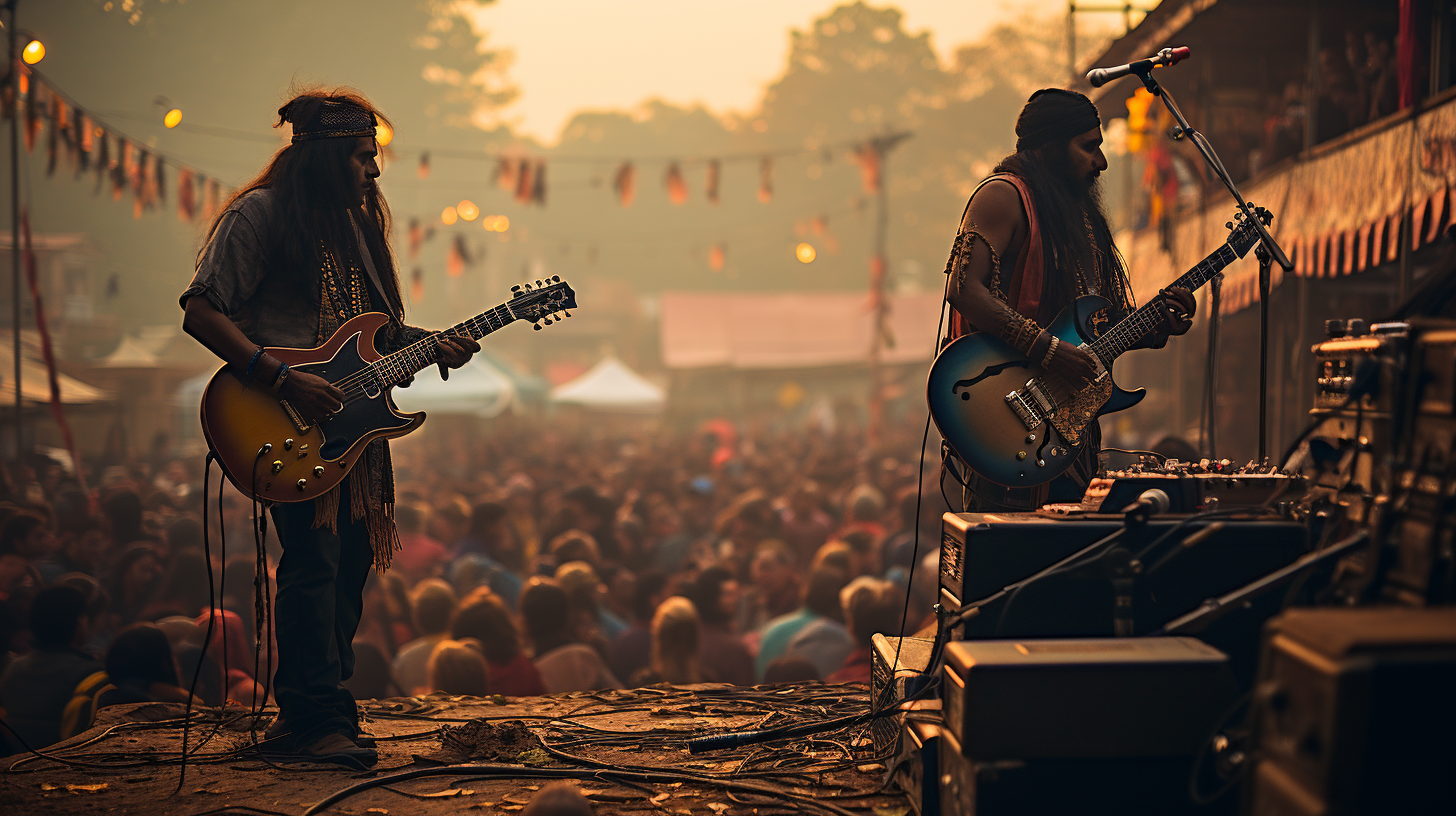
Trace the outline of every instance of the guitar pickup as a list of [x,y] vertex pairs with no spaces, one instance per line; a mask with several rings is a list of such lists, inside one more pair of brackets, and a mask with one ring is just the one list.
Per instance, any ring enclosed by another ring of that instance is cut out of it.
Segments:
[[1042,423],[1034,406],[1026,400],[1024,394],[1020,391],[1013,391],[1005,396],[1004,400],[1022,422],[1028,430],[1032,430]]
[[280,400],[280,405],[284,410],[300,433],[305,433],[310,430],[310,425],[306,423],[298,412],[291,406],[287,400]]

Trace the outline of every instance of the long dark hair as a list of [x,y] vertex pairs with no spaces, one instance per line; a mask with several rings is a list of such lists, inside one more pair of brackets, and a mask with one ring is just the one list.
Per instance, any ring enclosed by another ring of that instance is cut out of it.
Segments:
[[[384,288],[390,311],[402,315],[402,298],[393,256],[387,237],[392,229],[391,211],[376,184],[368,184],[362,204],[353,204],[354,186],[348,163],[358,143],[357,138],[319,138],[284,145],[256,177],[241,187],[218,211],[203,246],[210,243],[224,214],[239,200],[255,190],[267,188],[273,192],[274,202],[266,232],[272,245],[266,247],[272,272],[282,269],[287,281],[312,303],[318,303],[322,248],[342,263],[360,260],[349,221],[350,211],[361,221],[361,229]],[[379,122],[389,126],[389,120],[359,92],[346,88],[329,88],[300,91],[279,109],[277,128],[288,122],[311,120],[325,101],[348,103],[373,113]]]
[[[1112,302],[1114,311],[1128,312],[1134,305],[1130,287],[1127,282],[1125,262],[1113,243],[1109,226],[1101,205],[1099,186],[1094,183],[1081,189],[1069,156],[1070,140],[1057,140],[1032,150],[1014,153],[1003,159],[995,168],[995,173],[1009,173],[1022,179],[1030,189],[1036,212],[1046,266],[1041,301],[1044,317],[1052,316],[1079,294],[1075,282],[1079,268],[1089,275],[1100,268],[1099,292]],[[1089,244],[1086,233],[1088,223],[1091,227],[1093,241]]]

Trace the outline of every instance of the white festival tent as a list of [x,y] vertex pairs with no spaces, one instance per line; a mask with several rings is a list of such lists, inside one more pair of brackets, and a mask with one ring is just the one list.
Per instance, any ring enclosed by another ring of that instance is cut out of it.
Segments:
[[641,376],[614,357],[607,357],[579,377],[558,386],[551,391],[552,402],[561,405],[573,405],[589,409],[611,411],[650,412],[662,410],[666,397],[665,390]]

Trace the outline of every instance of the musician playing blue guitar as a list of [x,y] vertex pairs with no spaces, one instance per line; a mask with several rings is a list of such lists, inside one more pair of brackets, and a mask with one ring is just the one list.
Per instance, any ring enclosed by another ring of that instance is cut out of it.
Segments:
[[[947,299],[951,309],[950,340],[975,332],[989,333],[1038,366],[1032,373],[1050,373],[1074,388],[1085,386],[1100,374],[1099,362],[1078,344],[1092,338],[1056,337],[1046,329],[1063,309],[1084,295],[1100,295],[1112,305],[1089,321],[1098,329],[1115,324],[1135,307],[1123,260],[1114,245],[1101,203],[1099,176],[1107,167],[1098,112],[1087,96],[1071,91],[1044,88],[1031,95],[1015,125],[1016,148],[974,192],[967,206],[947,266]],[[1077,502],[1096,469],[1101,432],[1094,418],[1086,432],[1076,462],[1054,481],[1029,487],[1007,487],[968,470],[969,509],[984,511],[1031,510],[1047,502]],[[1141,340],[1138,347],[1162,348],[1170,335],[1184,335],[1190,328],[1197,303],[1189,289],[1169,287],[1157,295],[1161,326]]]

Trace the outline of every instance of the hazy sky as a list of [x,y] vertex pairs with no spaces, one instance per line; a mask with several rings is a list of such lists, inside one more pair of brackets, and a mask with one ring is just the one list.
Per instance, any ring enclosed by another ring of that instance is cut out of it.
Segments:
[[[803,29],[834,6],[832,0],[501,0],[480,12],[480,27],[490,31],[489,45],[515,51],[511,76],[523,93],[504,117],[522,131],[553,145],[570,115],[584,108],[629,108],[653,96],[677,103],[701,102],[716,111],[749,109],[758,99],[765,85],[782,72],[787,54],[789,28]],[[993,24],[1022,12],[1066,9],[1065,0],[898,0],[894,3],[906,13],[905,28],[913,34],[930,29],[932,46],[946,59],[956,45],[975,40]]]

